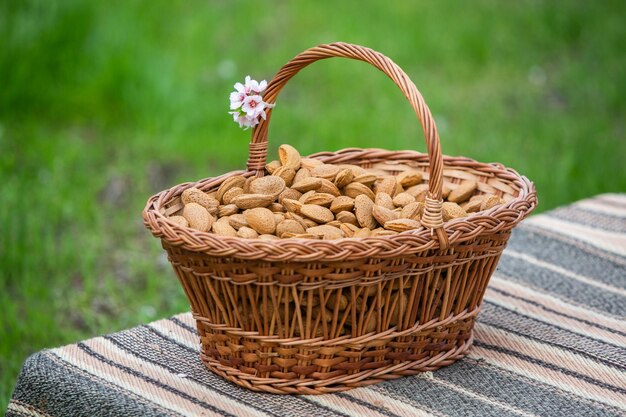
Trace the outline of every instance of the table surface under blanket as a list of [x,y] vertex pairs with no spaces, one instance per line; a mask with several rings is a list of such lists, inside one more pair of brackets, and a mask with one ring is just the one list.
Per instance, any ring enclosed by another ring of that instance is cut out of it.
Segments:
[[605,194],[526,219],[514,232],[491,281],[476,325],[474,346],[467,358],[439,370],[340,393],[317,396],[283,396],[253,392],[235,385],[208,371],[199,358],[199,345],[191,313],[185,313],[120,332],[37,353],[25,361],[7,412],[7,416],[98,416],[102,415],[157,416],[165,415],[310,416],[609,416],[626,416],[626,194]]

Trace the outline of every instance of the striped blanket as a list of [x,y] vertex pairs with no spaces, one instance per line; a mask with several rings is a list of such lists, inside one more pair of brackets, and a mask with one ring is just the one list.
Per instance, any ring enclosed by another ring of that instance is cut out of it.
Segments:
[[342,393],[317,396],[283,396],[255,393],[239,387],[207,371],[199,358],[197,336],[190,314],[186,313],[121,332],[38,353],[28,359],[25,363],[7,412],[8,416],[98,416],[102,415],[167,416],[173,415],[288,416],[625,416],[626,409],[626,195],[606,194],[530,218],[515,230],[489,287],[475,331],[475,344],[467,358],[439,370]]

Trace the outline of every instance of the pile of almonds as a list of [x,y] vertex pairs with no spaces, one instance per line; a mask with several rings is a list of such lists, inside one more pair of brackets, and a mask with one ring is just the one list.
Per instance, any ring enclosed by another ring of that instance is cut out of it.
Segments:
[[[340,165],[326,164],[316,159],[301,157],[298,151],[290,145],[280,145],[279,150],[279,161],[273,161],[266,165],[267,175],[262,177],[233,176],[226,179],[216,191],[206,193],[196,188],[186,189],[180,197],[184,205],[183,212],[168,218],[179,225],[219,235],[252,239],[306,238],[311,239],[335,239],[347,237],[370,237],[390,235],[421,228],[420,221],[429,184],[422,183],[422,174],[420,170],[408,169],[395,176],[353,165]],[[496,195],[476,194],[478,183],[467,180],[452,189],[444,183],[443,221],[447,221],[490,208],[505,202]]]

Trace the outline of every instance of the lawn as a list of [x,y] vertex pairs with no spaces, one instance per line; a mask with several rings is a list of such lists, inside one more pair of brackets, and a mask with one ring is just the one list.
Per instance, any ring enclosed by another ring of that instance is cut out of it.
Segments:
[[[227,114],[228,92],[246,75],[268,80],[290,57],[308,46],[339,40],[367,45],[393,58],[412,78],[428,102],[438,123],[444,153],[505,163],[536,181],[541,211],[601,192],[626,191],[625,157],[626,59],[623,48],[626,11],[623,2],[545,1],[498,2],[490,1],[385,2],[183,1],[8,1],[0,2],[0,358],[0,411],[5,409],[22,362],[33,352],[124,328],[188,309],[188,304],[156,240],[142,227],[141,210],[149,196],[171,185],[245,167],[248,133],[238,129]],[[360,62],[330,59],[316,64],[294,78],[279,99],[270,134],[272,154],[280,143],[290,142],[305,153],[353,146],[424,150],[420,127],[401,92],[384,75]]]

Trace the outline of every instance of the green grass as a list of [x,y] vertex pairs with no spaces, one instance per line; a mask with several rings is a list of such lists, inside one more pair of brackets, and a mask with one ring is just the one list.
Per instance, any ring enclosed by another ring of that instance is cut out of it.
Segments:
[[[315,44],[340,40],[367,45],[390,56],[411,76],[427,100],[439,124],[444,153],[507,164],[536,181],[541,211],[601,192],[626,190],[625,158],[626,56],[623,52],[625,6],[623,2],[543,1],[503,2],[377,2],[296,2],[158,1],[9,1],[0,2],[0,323],[0,410],[5,408],[22,362],[32,352],[123,328],[185,310],[188,304],[157,243],[142,226],[140,213],[148,196],[168,186],[244,167],[249,133],[240,131],[226,113],[228,92],[247,74],[266,80],[295,53]],[[342,59],[317,63],[292,80],[279,99],[270,134],[273,153],[279,143],[289,142],[305,153],[353,146],[424,150],[421,128],[398,89],[384,75],[362,63]]]

